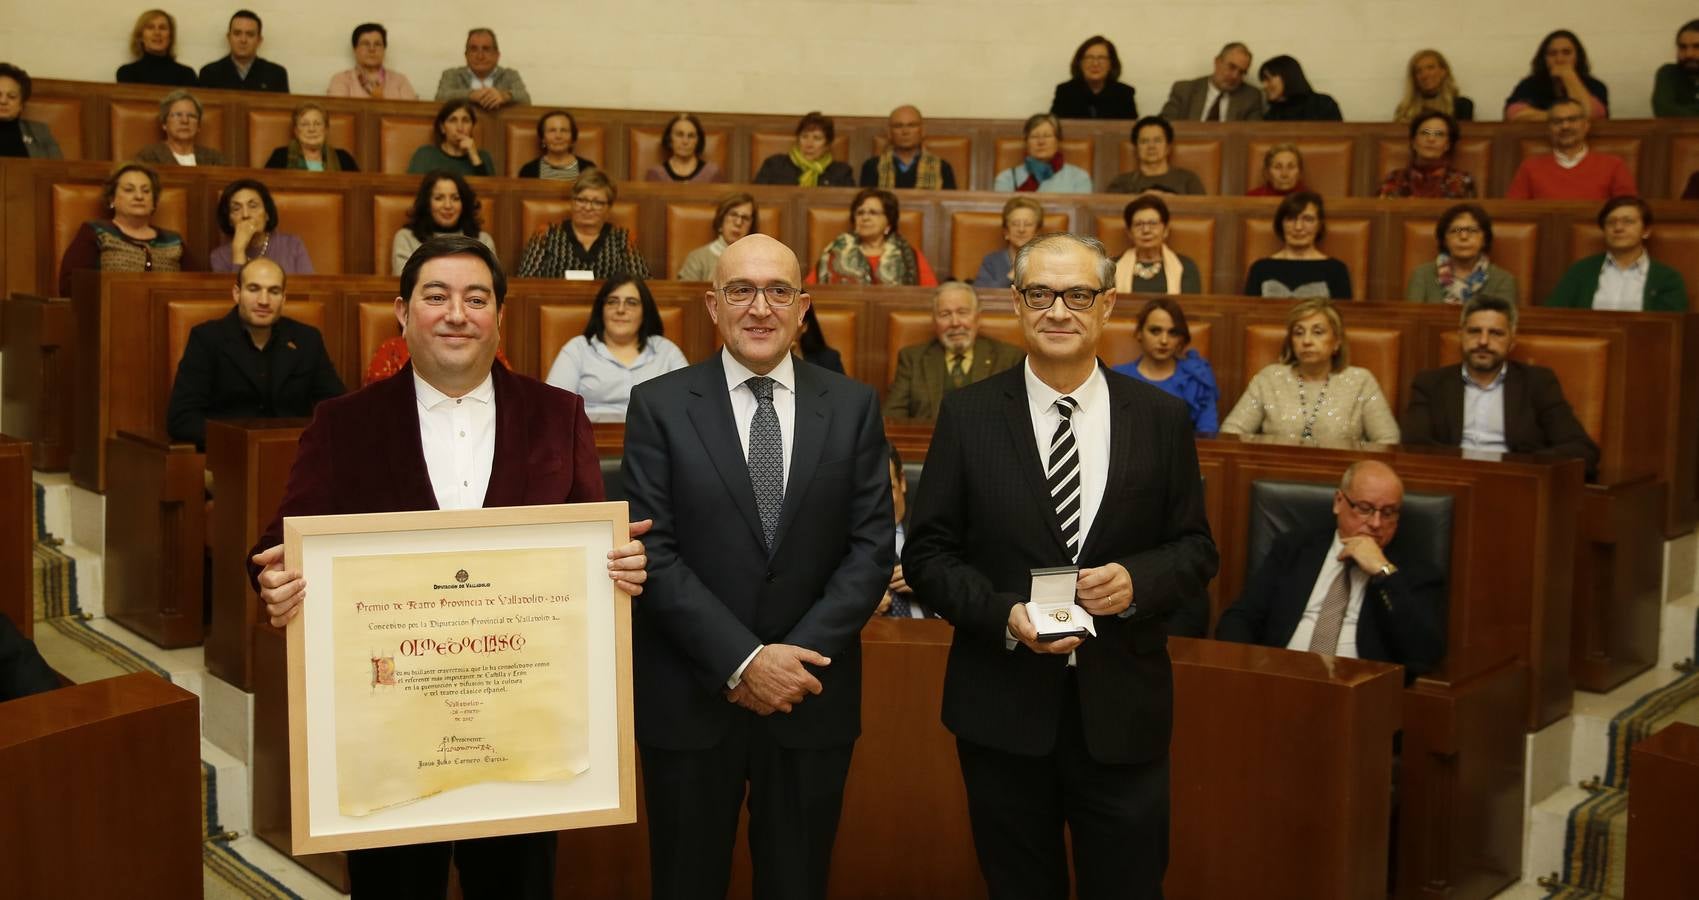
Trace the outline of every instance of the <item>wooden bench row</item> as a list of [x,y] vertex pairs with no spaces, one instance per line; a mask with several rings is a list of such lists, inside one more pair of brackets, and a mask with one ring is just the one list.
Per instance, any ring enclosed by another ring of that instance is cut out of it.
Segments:
[[[300,236],[320,274],[390,274],[392,236],[406,224],[419,179],[408,176],[267,172],[261,176],[271,189],[279,212],[280,230]],[[5,201],[0,230],[10,251],[0,262],[8,291],[56,294],[64,251],[83,222],[106,215],[101,186],[108,169],[97,163],[0,162]],[[1357,298],[1402,299],[1411,271],[1435,257],[1434,221],[1451,204],[1441,201],[1346,199],[1329,204],[1325,250],[1349,266]],[[1484,205],[1494,221],[1493,261],[1515,275],[1524,305],[1543,303],[1573,260],[1602,251],[1596,204],[1490,201]],[[1278,249],[1271,222],[1276,202],[1268,198],[1171,197],[1171,247],[1197,262],[1205,293],[1240,292],[1250,263]],[[1008,196],[992,192],[901,192],[900,230],[929,260],[940,276],[973,280],[985,254],[1003,249],[1000,211]],[[729,189],[723,185],[623,184],[609,218],[630,231],[654,278],[672,278],[689,252],[711,240],[714,205]],[[570,201],[562,184],[532,180],[490,179],[477,183],[484,222],[509,273],[516,270],[528,236],[570,214]],[[794,248],[806,269],[832,238],[848,229],[850,190],[755,187],[761,229]],[[157,225],[183,233],[191,268],[205,268],[210,250],[224,242],[215,208],[223,187],[245,174],[232,169],[164,169]],[[1047,228],[1097,236],[1117,256],[1129,245],[1123,215],[1128,196],[1099,194],[1044,196]],[[1691,292],[1699,292],[1699,205],[1659,201],[1649,244],[1652,255],[1682,271]]]
[[[1177,123],[1174,164],[1197,172],[1211,194],[1240,195],[1260,182],[1263,155],[1275,143],[1296,142],[1306,158],[1306,183],[1332,197],[1374,197],[1385,174],[1408,163],[1408,126],[1391,123]],[[367,172],[403,173],[416,147],[430,143],[437,103],[357,100],[198,89],[205,110],[199,140],[242,165],[261,167],[274,149],[289,142],[290,110],[307,99],[327,107],[332,144],[352,152]],[[167,88],[37,80],[27,115],[49,123],[69,159],[124,160],[161,139],[156,106]],[[1699,167],[1699,129],[1678,120],[1619,120],[1594,124],[1593,147],[1623,156],[1647,197],[1678,197],[1689,175]],[[598,163],[620,180],[636,180],[661,160],[660,137],[672,111],[574,109],[579,128],[577,153]],[[927,121],[928,148],[951,163],[960,187],[988,190],[996,173],[1022,161],[1021,119],[934,119]],[[796,115],[701,114],[705,134],[704,154],[735,182],[749,181],[767,155],[786,152],[793,141]],[[1542,124],[1464,123],[1456,164],[1473,175],[1483,196],[1502,197],[1521,158],[1547,150],[1547,132]],[[1100,188],[1136,164],[1128,122],[1069,121],[1064,124],[1064,157],[1090,174]],[[502,174],[512,175],[539,153],[535,125],[546,107],[513,107],[480,118],[475,130],[480,148],[490,152]],[[883,117],[837,117],[833,156],[856,166],[885,147],[887,125]]]

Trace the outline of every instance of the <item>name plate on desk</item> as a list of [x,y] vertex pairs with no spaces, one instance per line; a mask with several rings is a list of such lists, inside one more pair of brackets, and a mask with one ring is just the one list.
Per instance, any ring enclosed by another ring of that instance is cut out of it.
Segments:
[[604,554],[627,540],[628,510],[624,502],[290,518],[285,523],[285,559],[312,586],[287,631],[293,853],[300,854],[635,822],[629,598],[604,575]]
[[1030,572],[1032,579],[1026,610],[1041,643],[1077,636],[1095,636],[1095,626],[1089,613],[1075,603],[1078,568],[1073,566],[1034,569]]

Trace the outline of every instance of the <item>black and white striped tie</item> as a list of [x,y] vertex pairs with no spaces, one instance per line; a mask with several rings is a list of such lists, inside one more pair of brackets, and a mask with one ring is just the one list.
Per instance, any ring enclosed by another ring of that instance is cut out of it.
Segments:
[[1061,419],[1051,441],[1046,471],[1048,485],[1062,535],[1071,559],[1077,561],[1079,552],[1079,525],[1081,513],[1081,484],[1077,443],[1070,419],[1079,403],[1070,396],[1063,396],[1054,403]]

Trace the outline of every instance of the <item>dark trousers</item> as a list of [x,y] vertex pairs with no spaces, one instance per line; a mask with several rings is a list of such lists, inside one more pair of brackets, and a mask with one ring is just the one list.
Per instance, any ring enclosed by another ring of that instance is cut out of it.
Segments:
[[351,851],[348,856],[352,900],[438,900],[446,898],[450,860],[456,866],[463,896],[468,900],[553,900],[557,835],[554,831],[528,834]]
[[958,739],[958,751],[969,803],[970,821],[979,863],[992,900],[1068,900],[1069,876],[1064,840],[1064,824],[1071,839],[1078,900],[1160,898],[1168,856],[1169,798],[1169,765],[1167,756],[1141,764],[1104,764],[1093,759],[1086,748],[1081,721],[1077,686],[1070,676],[1055,748],[1047,755],[1035,757],[1012,754]]
[[759,717],[741,711],[719,746],[699,751],[679,751],[640,746],[650,847],[653,900],[721,900],[727,893],[740,809],[747,795],[755,900],[805,900],[826,897],[830,858],[854,744],[824,749],[794,749],[778,746]]

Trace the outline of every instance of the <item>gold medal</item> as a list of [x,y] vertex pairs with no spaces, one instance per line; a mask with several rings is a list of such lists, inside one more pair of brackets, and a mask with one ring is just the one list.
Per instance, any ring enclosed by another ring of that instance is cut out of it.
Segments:
[[1051,611],[1050,615],[1052,619],[1059,623],[1065,623],[1071,620],[1071,614],[1067,609]]

